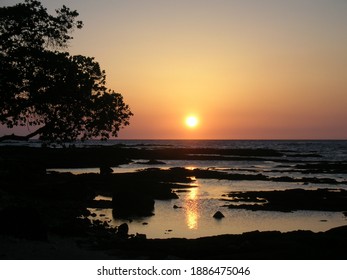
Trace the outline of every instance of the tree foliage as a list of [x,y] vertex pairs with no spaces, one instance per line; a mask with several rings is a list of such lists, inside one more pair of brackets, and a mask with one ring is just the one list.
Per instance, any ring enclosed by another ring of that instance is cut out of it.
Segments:
[[[25,2],[9,7],[0,8],[0,123],[10,128],[17,126],[24,126],[31,127],[36,130],[23,138],[29,139],[37,135],[44,141],[62,143],[80,139],[84,140],[92,138],[107,139],[112,136],[116,136],[121,128],[129,124],[129,120],[132,114],[128,105],[124,103],[122,95],[106,88],[106,75],[94,58],[77,55],[73,56],[65,52],[68,42],[72,39],[71,32],[75,29],[83,28],[82,22],[76,20],[78,13],[64,6],[56,12],[55,16],[49,14],[39,1],[33,0],[26,0]],[[11,138],[11,136],[2,136],[2,140]]]

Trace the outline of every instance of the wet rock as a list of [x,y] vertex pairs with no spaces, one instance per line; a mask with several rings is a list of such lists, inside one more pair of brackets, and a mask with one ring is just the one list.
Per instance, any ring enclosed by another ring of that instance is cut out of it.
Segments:
[[135,162],[138,164],[153,165],[161,165],[166,163],[164,162],[153,159],[151,159],[145,162]]
[[88,206],[91,208],[104,208],[102,209],[112,208],[112,201],[106,200],[93,200],[88,202]]
[[225,217],[220,211],[217,211],[213,216],[213,218],[217,219],[221,219]]
[[310,163],[298,164],[294,167],[298,169],[303,173],[306,173],[311,174],[320,173],[337,174],[335,173],[342,174],[346,174],[347,172],[347,162],[318,162],[316,163]]
[[161,200],[176,199],[178,199],[179,198],[177,194],[171,190],[171,187],[175,187],[170,185],[172,184],[165,184],[161,183],[157,184],[152,183],[152,186],[150,187],[153,198]]
[[177,193],[183,193],[190,192],[190,190],[183,189],[179,189],[174,191]]
[[90,216],[91,214],[91,213],[88,209],[84,209],[80,212],[82,212],[81,215],[81,216],[86,217]]
[[117,232],[117,236],[121,238],[128,238],[128,235],[129,227],[127,223],[124,223],[120,225],[119,224]]
[[146,234],[142,234],[136,233],[136,236],[135,234],[134,239],[139,240],[146,240],[147,239]]
[[331,229],[325,232],[328,234],[339,234],[345,237],[347,233],[347,227],[345,224],[344,226],[336,227]]
[[113,173],[113,169],[107,166],[101,166],[100,169],[100,175],[109,175]]
[[231,204],[227,207],[234,209],[263,210],[289,212],[299,210],[328,211],[347,211],[347,191],[343,189],[319,189],[315,190],[293,189],[288,190],[262,191],[234,192],[229,193],[229,197],[233,197],[236,196],[240,198],[244,201],[249,198],[254,201],[260,197],[267,203],[241,204]]

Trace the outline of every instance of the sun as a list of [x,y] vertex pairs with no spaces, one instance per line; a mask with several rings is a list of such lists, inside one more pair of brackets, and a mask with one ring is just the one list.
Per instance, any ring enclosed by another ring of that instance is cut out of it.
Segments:
[[186,125],[191,128],[193,128],[197,126],[199,122],[198,118],[195,116],[188,116],[185,120]]

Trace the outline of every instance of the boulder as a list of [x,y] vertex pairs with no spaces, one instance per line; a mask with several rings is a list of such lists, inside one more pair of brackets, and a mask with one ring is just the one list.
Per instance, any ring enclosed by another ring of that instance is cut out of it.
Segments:
[[221,219],[225,217],[220,211],[217,211],[213,216],[213,218],[217,219]]
[[134,239],[139,240],[146,240],[147,239],[146,234],[142,234],[136,233],[136,236],[135,234]]
[[122,223],[124,224],[119,225],[117,231],[117,236],[121,238],[128,238],[128,235],[129,227],[127,223]]
[[100,169],[100,175],[109,175],[113,173],[113,169],[108,166],[101,166]]

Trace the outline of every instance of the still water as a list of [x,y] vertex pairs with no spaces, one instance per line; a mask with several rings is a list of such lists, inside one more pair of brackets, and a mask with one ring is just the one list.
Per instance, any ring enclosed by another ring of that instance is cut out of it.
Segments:
[[[274,230],[278,230],[283,232],[301,229],[304,230],[311,230],[317,232],[327,230],[331,228],[347,224],[346,217],[340,212],[306,211],[297,211],[290,213],[271,211],[252,211],[236,209],[229,209],[225,206],[226,202],[221,200],[221,195],[230,191],[245,189],[251,190],[252,189],[262,190],[283,188],[280,183],[276,188],[272,186],[271,182],[232,182],[225,180],[204,179],[195,181],[196,187],[187,189],[187,192],[182,192],[178,193],[179,199],[166,201],[156,200],[155,207],[154,216],[143,218],[132,218],[132,221],[112,218],[112,209],[89,209],[98,216],[94,217],[103,221],[109,221],[110,226],[117,226],[125,222],[128,223],[131,234],[142,233],[146,234],[148,238],[166,238],[179,237],[192,238],[224,234],[237,234],[245,232],[257,230],[261,231]],[[224,214],[225,218],[218,220],[213,218],[214,213],[219,210]],[[286,183],[286,189],[299,187],[295,184],[290,184]]]
[[[340,212],[308,211],[296,211],[289,213],[270,211],[253,211],[224,208],[227,203],[221,199],[223,194],[233,191],[258,191],[283,190],[295,188],[311,189],[324,188],[340,188],[347,189],[347,184],[334,185],[273,182],[269,181],[238,181],[207,179],[199,179],[194,182],[194,186],[187,188],[185,192],[178,192],[179,199],[164,201],[156,200],[154,215],[150,217],[127,220],[113,219],[111,209],[89,209],[97,215],[94,219],[108,222],[110,226],[117,226],[125,222],[128,223],[131,234],[141,233],[146,234],[148,238],[168,238],[179,237],[192,238],[224,234],[237,234],[257,230],[261,231],[278,230],[283,232],[297,230],[325,231],[331,228],[347,224],[346,216]],[[270,141],[186,140],[114,140],[105,143],[95,142],[88,142],[80,145],[120,145],[127,147],[142,149],[173,148],[212,148],[219,149],[223,154],[223,149],[271,149],[283,153],[282,158],[263,157],[261,161],[247,160],[238,161],[208,160],[203,161],[193,160],[165,160],[164,164],[154,167],[165,169],[176,167],[208,169],[231,173],[246,174],[263,174],[267,176],[288,176],[294,178],[300,178],[304,176],[313,176],[317,178],[330,178],[341,182],[347,180],[347,172],[335,173],[317,173],[313,175],[305,175],[292,168],[297,164],[328,162],[347,162],[347,141]],[[133,172],[140,169],[152,167],[139,160],[130,164],[113,167],[114,173]],[[53,171],[70,172],[75,174],[88,173],[98,173],[100,169],[91,168],[87,169],[57,169]],[[212,217],[216,211],[220,211],[225,215],[223,219],[217,220]]]

